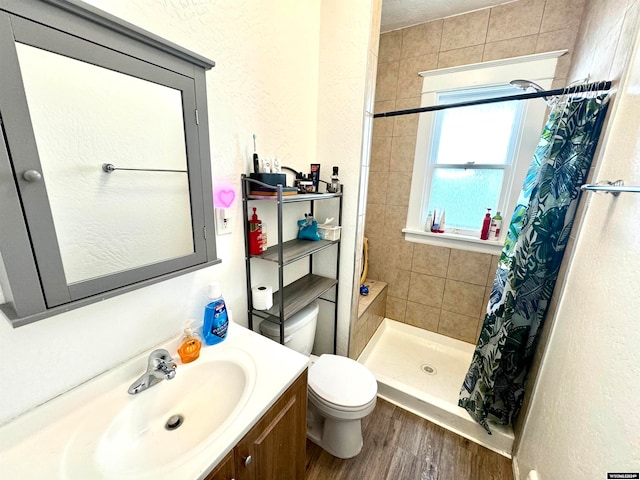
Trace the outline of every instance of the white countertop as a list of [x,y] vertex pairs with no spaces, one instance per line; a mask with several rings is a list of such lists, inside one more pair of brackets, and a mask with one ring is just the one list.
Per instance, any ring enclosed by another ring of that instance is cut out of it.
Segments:
[[[100,415],[110,416],[109,408],[99,404],[108,392],[110,399],[115,394],[118,402],[129,402],[137,396],[128,394],[127,387],[144,372],[151,349],[117,368],[109,371],[21,416],[0,428],[0,477],[8,479],[46,479],[85,480],[117,478],[108,473],[97,470],[89,446],[84,457],[70,457],[69,445],[83,425]],[[204,477],[236,444],[308,366],[308,358],[298,353],[230,321],[227,338],[221,344],[210,346],[203,345],[199,359],[192,363],[183,365],[176,353],[176,340],[155,347],[167,349],[176,360],[178,376],[183,369],[215,357],[228,349],[240,350],[252,358],[255,368],[255,384],[244,406],[221,432],[203,441],[199,447],[185,456],[184,460],[157,471],[127,476],[127,479],[147,479],[195,480]],[[215,399],[211,399],[211,408],[215,408]],[[121,475],[116,480],[125,480]]]

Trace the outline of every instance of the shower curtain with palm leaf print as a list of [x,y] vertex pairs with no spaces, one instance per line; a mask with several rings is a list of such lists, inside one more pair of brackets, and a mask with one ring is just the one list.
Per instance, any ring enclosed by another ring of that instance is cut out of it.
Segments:
[[458,404],[489,432],[488,420],[505,425],[512,423],[519,411],[523,401],[526,378],[542,324],[554,287],[575,214],[581,185],[585,182],[597,144],[607,108],[607,95],[592,95],[591,98],[566,98],[554,107],[544,128],[521,192],[500,257],[485,318],[472,361],[462,386]]

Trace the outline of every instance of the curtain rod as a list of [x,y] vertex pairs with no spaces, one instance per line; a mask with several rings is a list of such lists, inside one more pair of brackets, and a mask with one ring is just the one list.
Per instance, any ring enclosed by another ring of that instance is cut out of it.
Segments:
[[494,103],[517,100],[522,100],[560,95],[580,93],[608,91],[611,86],[611,81],[604,81],[571,87],[527,93],[482,99],[456,103],[435,105],[404,110],[393,111],[374,114],[374,118],[388,117],[442,110],[452,108]]

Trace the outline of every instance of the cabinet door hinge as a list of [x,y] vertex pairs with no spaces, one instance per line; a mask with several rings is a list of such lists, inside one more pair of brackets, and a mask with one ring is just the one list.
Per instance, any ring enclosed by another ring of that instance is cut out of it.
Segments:
[[199,125],[199,113],[197,109],[195,109],[195,117],[196,125]]
[[203,233],[204,239],[207,239],[207,235],[206,226],[203,226]]

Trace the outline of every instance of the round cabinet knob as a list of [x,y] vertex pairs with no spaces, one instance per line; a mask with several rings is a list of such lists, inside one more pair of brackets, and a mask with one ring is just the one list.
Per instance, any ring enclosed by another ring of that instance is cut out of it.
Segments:
[[243,461],[244,466],[247,467],[252,463],[252,459],[253,460],[251,455],[250,455],[246,457],[245,457]]
[[25,180],[31,183],[38,182],[42,180],[42,176],[41,173],[36,170],[28,170],[24,172],[23,176],[24,180]]

